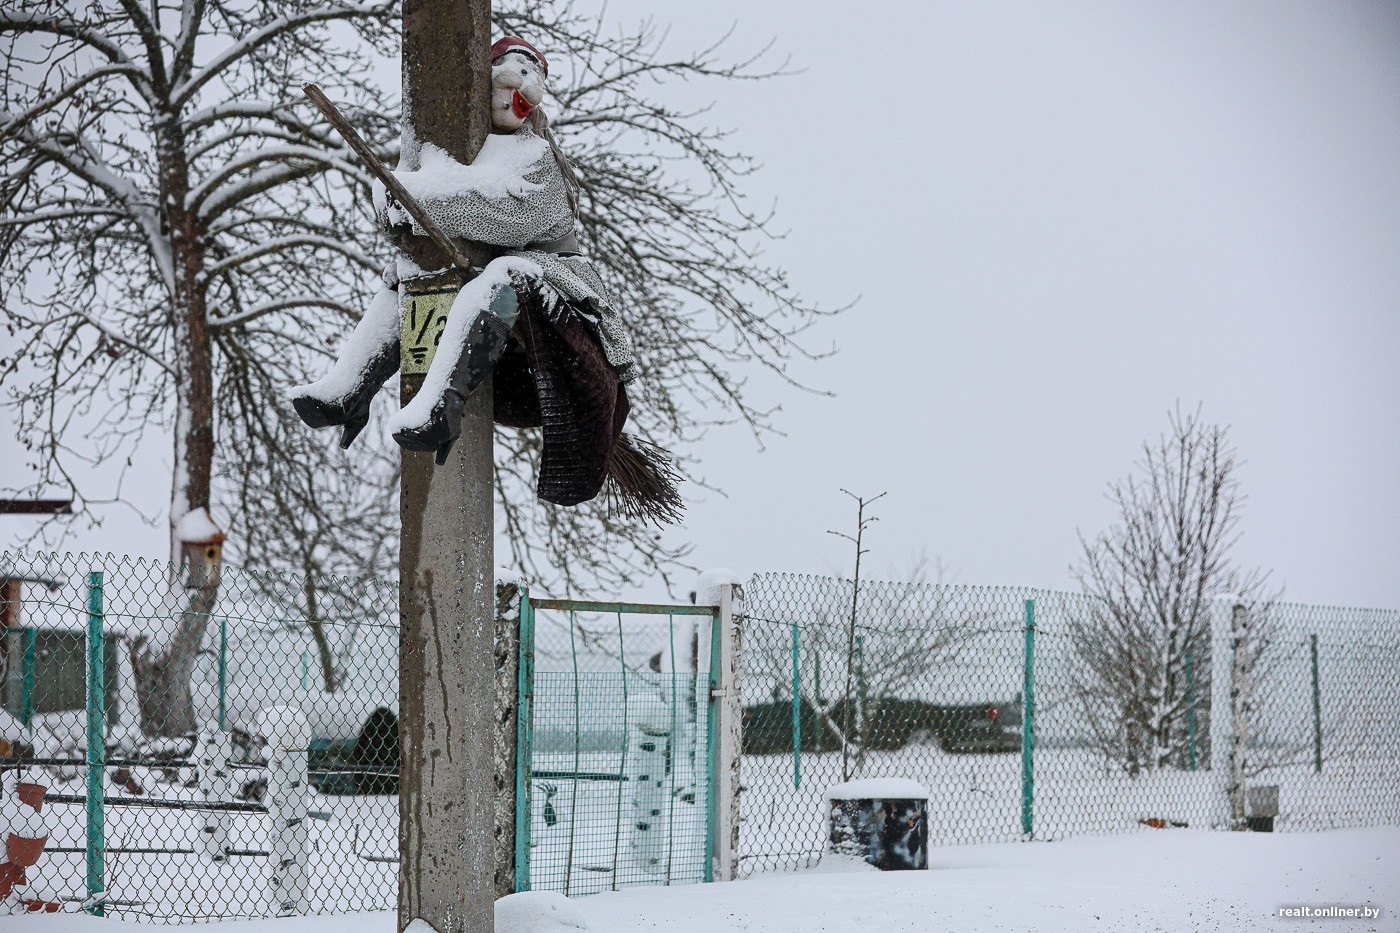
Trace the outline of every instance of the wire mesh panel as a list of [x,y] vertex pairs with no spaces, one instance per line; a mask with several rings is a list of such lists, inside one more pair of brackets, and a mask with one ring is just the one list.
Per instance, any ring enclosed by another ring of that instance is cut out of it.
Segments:
[[1394,780],[1400,758],[1400,734],[1394,726],[1400,719],[1400,614],[1387,611],[1281,604],[1269,607],[1254,623],[1260,644],[1251,674],[1252,711],[1245,769],[1251,785],[1279,787],[1278,827],[1287,830],[1312,830],[1364,825],[1400,823],[1400,789]]
[[[743,588],[743,773],[740,872],[800,867],[821,857],[828,836],[824,791],[849,779],[901,777],[927,787],[930,845],[1192,828],[1298,831],[1399,822],[1400,612],[1222,601],[1123,608],[1077,594],[759,575]],[[391,909],[397,900],[398,768],[397,587],[387,582],[247,573],[192,559],[181,567],[103,555],[2,554],[0,569],[0,910],[18,912],[84,904],[93,913],[173,921]],[[710,878],[715,748],[711,670],[715,609],[529,600],[519,623],[534,632],[533,664],[520,665],[522,756],[515,870],[525,886],[577,895],[635,885],[695,882]]]
[[927,787],[930,845],[1193,827],[1287,831],[1400,822],[1400,789],[1391,778],[1400,762],[1400,738],[1392,726],[1400,710],[1400,612],[1215,601],[1192,605],[1114,607],[1085,595],[1049,591],[861,582],[819,577],[759,574],[744,588],[744,785],[740,855],[742,873],[807,865],[822,857],[827,838],[825,790],[850,779],[884,777],[910,778]]
[[[5,713],[0,718],[4,770],[0,817],[17,836],[47,837],[40,857],[20,875],[11,869],[5,903],[12,912],[80,901],[94,912],[174,921],[391,908],[397,892],[397,593],[392,584],[256,574],[194,563],[181,567],[104,555],[3,555],[0,560],[4,591],[0,642]],[[20,800],[31,786],[43,788],[39,813]]]
[[827,836],[824,790],[853,778],[908,777],[930,788],[929,837],[931,844],[1018,838],[1021,734],[1020,688],[1023,592],[862,582],[858,593],[851,581],[817,577],[758,574],[746,585],[744,609],[744,747],[740,866],[742,873],[807,865],[821,856]]
[[709,659],[713,612],[709,607],[634,606],[531,599],[536,644],[532,739],[530,743],[529,888],[579,895],[633,885],[692,883],[708,880],[710,825]]

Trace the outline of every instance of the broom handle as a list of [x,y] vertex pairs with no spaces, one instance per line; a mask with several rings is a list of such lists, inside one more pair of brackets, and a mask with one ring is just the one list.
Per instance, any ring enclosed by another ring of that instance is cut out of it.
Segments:
[[467,272],[479,272],[480,268],[474,264],[450,238],[383,163],[315,83],[303,85],[304,94],[312,101],[361,159],[373,175],[381,181],[392,195],[451,261],[454,265]]

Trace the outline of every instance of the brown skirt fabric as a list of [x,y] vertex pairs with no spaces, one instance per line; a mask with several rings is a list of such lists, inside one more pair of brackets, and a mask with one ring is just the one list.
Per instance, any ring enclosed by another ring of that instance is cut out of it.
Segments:
[[620,439],[630,408],[625,388],[608,362],[590,323],[564,300],[547,312],[537,291],[519,288],[520,310],[509,345],[494,370],[494,420],[500,425],[523,428],[542,427],[542,458],[536,493],[543,500],[568,507],[597,497],[608,475],[609,458]]

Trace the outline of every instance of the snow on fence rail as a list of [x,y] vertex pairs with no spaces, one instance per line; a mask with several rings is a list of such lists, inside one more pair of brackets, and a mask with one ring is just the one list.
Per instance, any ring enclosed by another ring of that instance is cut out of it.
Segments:
[[[819,858],[825,839],[823,791],[849,778],[906,778],[928,788],[930,845],[1198,827],[1303,830],[1400,822],[1400,791],[1390,779],[1400,761],[1400,612],[1288,605],[1205,604],[1182,627],[1115,645],[1100,608],[1086,597],[1052,591],[862,583],[818,577],[758,575],[741,588],[743,743],[739,873],[800,867]],[[168,564],[112,556],[0,554],[0,803],[21,777],[48,783],[47,854],[29,869],[24,897],[86,903],[93,912],[180,921],[390,909],[397,893],[397,592],[391,581],[301,578],[223,569],[214,601],[200,605]],[[711,874],[709,618],[540,610],[534,683],[526,852],[532,886],[579,894],[624,885],[698,882]],[[281,706],[306,715],[305,734],[270,736],[261,714]],[[129,659],[133,651],[188,676],[140,682]],[[176,709],[201,725],[197,732],[163,736],[161,712]]]

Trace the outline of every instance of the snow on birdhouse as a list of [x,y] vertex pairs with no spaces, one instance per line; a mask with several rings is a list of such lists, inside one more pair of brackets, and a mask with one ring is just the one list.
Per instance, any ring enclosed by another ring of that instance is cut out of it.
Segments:
[[214,521],[205,507],[199,507],[191,510],[179,519],[174,528],[174,536],[180,547],[183,561],[188,571],[187,585],[196,586],[217,583],[221,559],[222,544],[226,540],[226,536]]

